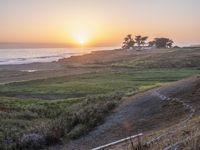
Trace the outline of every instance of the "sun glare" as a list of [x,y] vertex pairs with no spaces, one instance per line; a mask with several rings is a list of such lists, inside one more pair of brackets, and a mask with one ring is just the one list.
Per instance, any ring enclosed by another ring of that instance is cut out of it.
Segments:
[[85,42],[84,40],[80,40],[79,42],[82,46]]
[[89,38],[85,35],[80,35],[78,36],[77,37],[77,42],[81,45],[85,45],[86,41],[87,40],[89,40],[86,38]]

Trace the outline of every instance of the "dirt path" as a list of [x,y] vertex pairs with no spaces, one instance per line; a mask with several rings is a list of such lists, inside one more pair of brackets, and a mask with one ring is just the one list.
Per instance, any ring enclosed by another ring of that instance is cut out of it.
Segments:
[[183,92],[189,90],[193,85],[198,78],[191,78],[189,79],[180,81],[170,84],[158,89],[151,90],[142,94],[139,94],[130,98],[118,107],[113,113],[113,114],[106,118],[105,123],[99,126],[92,131],[87,135],[82,137],[79,139],[68,142],[64,145],[59,145],[52,148],[51,149],[81,150],[85,150],[100,146],[138,133],[141,132],[145,133],[147,131],[164,127],[177,123],[183,118],[185,118],[187,114],[184,113],[184,105],[181,110],[175,109],[173,113],[172,111],[167,109],[163,109],[163,105],[166,101],[163,101],[164,96],[159,96],[155,94],[159,89],[159,94],[169,97],[175,93]]
[[[160,94],[159,90],[151,94],[158,96],[161,100],[166,101],[177,102],[179,103],[187,109],[189,110],[189,112],[187,116],[179,123],[177,124],[180,125],[181,127],[185,127],[187,122],[195,115],[196,109],[191,105],[186,103],[182,100],[178,98],[171,98],[167,96]],[[176,134],[177,131],[181,129],[177,128],[175,128],[173,125],[169,131],[162,134],[156,137],[155,137],[146,143],[146,145],[150,145],[149,146],[156,143],[160,142],[163,138],[165,138],[171,134]],[[169,149],[173,148],[175,149],[177,145],[176,144],[172,144],[172,145],[166,147],[164,150],[171,150]]]

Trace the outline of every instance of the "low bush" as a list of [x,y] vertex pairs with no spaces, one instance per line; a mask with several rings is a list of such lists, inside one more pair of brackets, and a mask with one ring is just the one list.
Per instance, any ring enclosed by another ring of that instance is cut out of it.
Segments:
[[[123,96],[123,94],[119,93],[115,93],[111,95],[103,95],[84,97],[81,101],[70,106],[70,108],[66,109],[59,105],[56,109],[56,105],[47,107],[53,109],[43,109],[43,113],[42,111],[41,114],[47,114],[40,116],[38,112],[34,111],[32,113],[33,107],[30,109],[26,108],[22,113],[22,110],[16,114],[15,119],[16,117],[20,120],[12,122],[19,127],[15,130],[19,130],[15,136],[10,134],[17,131],[3,131],[3,134],[0,140],[2,149],[39,149],[45,146],[50,145],[61,142],[62,138],[69,139],[73,139],[78,138],[88,132],[93,128],[98,125],[102,123],[104,119],[116,106]],[[30,124],[31,120],[36,121],[39,121],[35,124]],[[25,121],[30,117],[30,121]],[[56,113],[53,113],[55,109]],[[59,108],[59,113],[57,112]],[[2,133],[0,130],[0,134]]]
[[66,137],[68,139],[77,138],[86,133],[96,126],[102,122],[106,115],[112,111],[122,97],[122,95],[118,94],[110,96],[105,96],[91,97],[87,98],[80,104],[73,108],[73,110],[69,112],[65,112],[59,116],[56,120],[52,121],[41,128],[39,129],[42,131],[48,145],[55,143],[60,142],[60,141],[62,137]]

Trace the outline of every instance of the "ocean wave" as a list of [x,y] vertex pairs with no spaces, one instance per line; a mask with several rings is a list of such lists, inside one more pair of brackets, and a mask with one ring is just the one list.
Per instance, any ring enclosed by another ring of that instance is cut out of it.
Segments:
[[38,62],[49,62],[56,61],[62,58],[69,57],[74,55],[78,55],[80,53],[63,53],[61,54],[53,55],[43,56],[35,57],[19,58],[0,58],[0,65],[16,64],[26,64]]

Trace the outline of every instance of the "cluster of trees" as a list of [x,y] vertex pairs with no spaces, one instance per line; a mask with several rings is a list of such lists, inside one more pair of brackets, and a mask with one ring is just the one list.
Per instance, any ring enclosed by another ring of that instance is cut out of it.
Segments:
[[148,47],[165,48],[171,48],[174,42],[168,38],[156,38],[152,41],[147,42],[148,36],[140,36],[142,35],[135,36],[135,38],[133,39],[131,34],[127,35],[124,39],[124,41],[122,47],[124,49],[136,48],[141,49],[143,47]]

